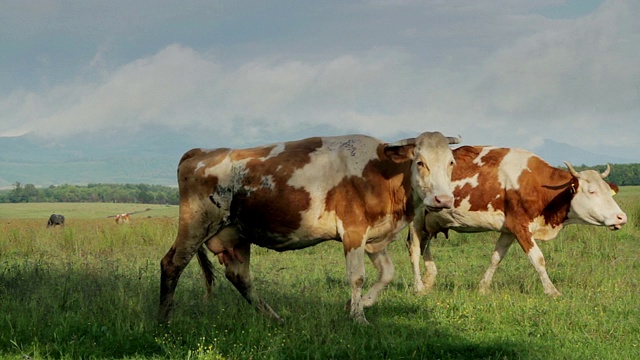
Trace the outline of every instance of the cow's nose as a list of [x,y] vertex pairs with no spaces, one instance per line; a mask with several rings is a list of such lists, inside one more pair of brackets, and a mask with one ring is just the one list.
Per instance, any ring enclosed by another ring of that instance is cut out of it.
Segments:
[[453,196],[447,195],[437,195],[434,197],[434,201],[437,207],[442,208],[449,208],[453,207],[453,200],[454,200]]
[[627,220],[627,217],[625,213],[621,213],[617,215],[617,219],[619,224],[622,225],[626,224]]

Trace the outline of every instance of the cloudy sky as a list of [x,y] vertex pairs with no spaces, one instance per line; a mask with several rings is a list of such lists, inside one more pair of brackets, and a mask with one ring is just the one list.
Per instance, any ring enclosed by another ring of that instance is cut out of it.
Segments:
[[202,146],[233,146],[296,136],[365,133],[390,141],[429,130],[438,130],[450,135],[461,135],[464,143],[523,147],[531,150],[545,138],[612,155],[632,151],[640,159],[640,0],[388,0],[261,1],[67,0],[0,0],[0,136],[13,136],[31,132],[46,136],[61,136],[120,127],[136,129],[154,126],[219,134],[227,143]]

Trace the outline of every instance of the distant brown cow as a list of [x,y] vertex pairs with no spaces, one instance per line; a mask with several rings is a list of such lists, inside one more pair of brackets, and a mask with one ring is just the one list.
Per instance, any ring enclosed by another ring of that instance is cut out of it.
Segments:
[[124,213],[116,215],[115,220],[116,223],[121,224],[129,223],[130,219],[130,214],[126,213]]
[[[363,309],[374,304],[380,293],[393,278],[394,268],[386,247],[412,219],[418,208],[441,209],[450,207],[453,202],[450,180],[454,160],[449,145],[460,140],[437,133],[422,133],[419,137],[391,144],[363,135],[317,137],[247,149],[193,149],[182,157],[178,169],[180,204],[178,234],[174,243],[161,262],[161,278],[159,318],[167,322],[172,308],[175,289],[181,273],[196,253],[204,272],[208,290],[211,290],[212,272],[207,256],[207,247],[226,266],[225,275],[247,301],[268,317],[282,322],[279,315],[259,296],[250,276],[250,246],[254,244],[279,251],[300,249],[330,240],[341,240],[346,258],[347,279],[351,289],[351,297],[348,306],[351,318],[357,322],[367,323]],[[365,272],[365,254],[372,260],[378,272],[377,281],[366,295],[362,294]]]

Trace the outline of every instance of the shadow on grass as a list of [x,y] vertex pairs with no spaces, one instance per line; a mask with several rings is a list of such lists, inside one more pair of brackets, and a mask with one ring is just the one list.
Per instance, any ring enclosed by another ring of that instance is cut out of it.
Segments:
[[423,313],[419,318],[413,315],[424,310],[410,303],[382,301],[365,312],[372,326],[353,325],[343,308],[348,292],[347,287],[330,289],[319,287],[284,288],[276,281],[255,281],[262,296],[288,323],[280,326],[265,319],[248,305],[227,281],[218,277],[212,298],[207,304],[202,301],[204,290],[200,276],[191,271],[182,276],[176,295],[176,306],[172,322],[164,327],[155,323],[158,303],[159,273],[157,263],[139,266],[137,271],[107,264],[61,265],[25,261],[21,264],[4,262],[0,268],[0,300],[2,305],[0,333],[0,354],[28,355],[33,357],[110,358],[183,358],[195,354],[217,354],[225,358],[285,358],[360,359],[383,358],[495,359],[527,357],[528,350],[508,341],[492,342],[478,342],[467,339],[454,329]]

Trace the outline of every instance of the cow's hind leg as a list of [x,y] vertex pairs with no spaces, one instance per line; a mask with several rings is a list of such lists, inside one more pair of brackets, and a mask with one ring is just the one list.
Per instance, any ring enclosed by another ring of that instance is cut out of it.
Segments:
[[165,322],[169,321],[173,307],[173,298],[178,281],[184,269],[198,249],[201,245],[203,241],[182,241],[180,235],[176,241],[161,261],[161,276],[160,295],[159,322]]
[[362,301],[363,307],[370,307],[376,302],[382,290],[393,280],[395,272],[394,266],[386,248],[376,253],[367,253],[376,268],[378,272],[378,279],[367,294],[363,297]]
[[212,263],[207,255],[207,250],[204,246],[200,246],[197,251],[197,258],[200,266],[202,270],[205,283],[206,290],[204,298],[206,301],[210,297],[214,280],[213,267]]
[[502,233],[499,238],[497,242],[494,250],[492,254],[489,268],[486,271],[479,285],[479,291],[481,294],[485,294],[489,292],[489,288],[491,284],[493,276],[497,268],[504,257],[508,251],[515,239],[514,235],[510,233]]
[[184,269],[193,257],[199,250],[204,242],[210,235],[218,230],[221,225],[214,220],[216,214],[211,213],[209,209],[203,208],[197,205],[192,207],[198,210],[194,210],[186,204],[181,204],[178,232],[175,242],[166,254],[161,261],[161,270],[160,301],[158,318],[160,322],[166,322],[170,320],[171,314],[173,307],[175,290],[179,279]]
[[222,261],[225,265],[225,276],[235,287],[245,299],[250,304],[257,308],[264,315],[280,323],[284,323],[284,321],[269,305],[260,298],[251,281],[250,268],[250,242],[241,242],[234,246],[232,252],[226,251],[221,254],[224,258]]

